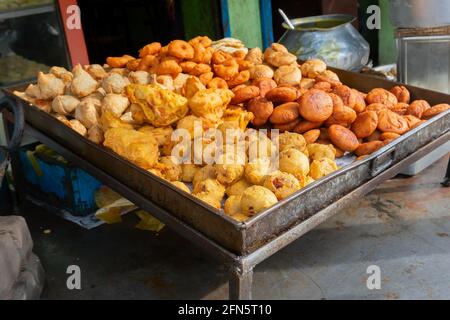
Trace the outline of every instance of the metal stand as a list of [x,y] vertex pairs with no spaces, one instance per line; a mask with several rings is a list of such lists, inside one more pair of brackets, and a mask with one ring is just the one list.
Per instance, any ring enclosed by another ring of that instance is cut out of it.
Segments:
[[443,186],[446,187],[450,187],[450,157],[449,160],[447,168],[446,175],[443,182],[442,183]]
[[238,266],[233,266],[231,271],[229,283],[229,300],[252,300],[253,268],[245,271]]

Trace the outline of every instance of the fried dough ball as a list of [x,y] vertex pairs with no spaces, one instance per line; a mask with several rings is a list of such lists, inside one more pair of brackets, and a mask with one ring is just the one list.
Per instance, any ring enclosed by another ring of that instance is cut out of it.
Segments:
[[75,118],[78,120],[88,129],[97,124],[100,118],[99,106],[97,105],[96,104],[95,100],[91,99],[81,101],[78,105],[75,110]]
[[235,195],[231,196],[225,201],[224,206],[224,210],[225,214],[231,217],[232,217],[241,212],[241,204],[242,194],[240,195]]
[[309,144],[307,147],[308,153],[311,160],[319,160],[325,158],[332,159],[330,160],[335,160],[336,156],[336,149],[330,143],[329,145],[313,143],[314,144]]
[[52,102],[52,110],[57,113],[61,115],[67,115],[72,113],[78,105],[80,102],[78,99],[72,96],[66,95],[61,95],[56,97],[55,97]]
[[[64,82],[64,84],[68,85],[73,79],[73,74],[63,67],[52,66],[54,67],[50,68],[49,73],[53,74]],[[89,71],[89,69],[92,68],[97,69],[97,66],[98,66],[103,69],[102,67],[98,65],[90,65],[88,69],[88,73]]]
[[400,103],[400,102],[398,103],[392,107],[388,108],[392,111],[400,115],[404,115],[409,107],[409,105],[405,103]]
[[213,67],[215,74],[227,81],[232,79],[234,77],[239,74],[239,66],[235,59],[231,58],[231,59],[226,60],[220,64],[214,64]]
[[245,58],[245,60],[253,62],[255,65],[262,64],[263,60],[263,54],[260,48],[256,47],[249,50]]
[[326,63],[319,59],[310,59],[312,60],[308,60],[301,65],[301,71],[303,76],[306,77],[314,79],[315,78],[320,74],[326,71]]
[[353,107],[356,113],[360,113],[365,111],[367,105],[366,104],[365,99],[365,95],[357,90],[356,89],[352,89],[355,94],[355,103]]
[[377,113],[377,115],[379,111],[388,109],[389,108],[385,105],[380,103],[375,103],[371,104],[366,107],[366,111],[373,111]]
[[360,113],[352,125],[351,129],[355,134],[357,138],[366,138],[370,136],[374,133],[377,128],[378,124],[378,114],[374,111],[365,111],[367,112]]
[[413,128],[415,125],[421,121],[422,120],[414,116],[410,115],[406,115],[405,117],[404,115],[404,119],[407,121],[408,125],[409,128]]
[[221,208],[221,202],[225,194],[225,188],[219,181],[215,179],[207,178],[207,179],[200,181],[194,185],[194,188],[192,194],[198,198],[211,205],[219,209]]
[[237,86],[245,83],[249,81],[250,77],[250,71],[248,70],[243,70],[245,71],[241,71],[236,75],[226,82],[230,88],[233,88]]
[[284,132],[278,136],[279,149],[280,151],[281,152],[288,149],[296,149],[302,152],[305,151],[306,147],[306,142],[304,137],[300,134],[299,134],[292,132]]
[[366,100],[368,104],[376,103],[380,103],[386,105],[387,107],[391,107],[397,104],[398,102],[397,97],[392,93],[384,89],[380,88],[375,88],[368,93],[366,97]]
[[[177,129],[183,129],[188,131],[191,138],[192,139],[199,137],[203,134],[203,132],[207,130],[208,128],[209,121],[206,120],[195,116],[193,115],[189,115],[179,120],[177,124]],[[197,131],[194,131],[195,127],[196,126],[198,127]]]
[[170,75],[159,75],[151,82],[153,83],[160,86],[161,88],[166,89],[174,92],[173,79]]
[[260,97],[250,100],[247,106],[247,110],[253,113],[254,117],[252,121],[251,121],[254,125],[258,126],[262,126],[266,123],[273,112],[274,108],[273,107],[273,103],[264,98]]
[[401,135],[391,132],[387,132],[380,134],[378,141],[379,140],[383,141],[388,140],[393,140],[399,138]]
[[332,92],[340,97],[345,105],[353,109],[354,109],[358,98],[356,92],[349,87],[341,84],[334,87]]
[[265,158],[258,158],[246,164],[245,163],[244,173],[246,180],[252,184],[258,185],[262,185],[264,181],[265,176],[271,172],[271,164],[269,159]]
[[250,73],[250,79],[266,78],[270,78],[270,79],[274,77],[274,72],[272,68],[266,65],[262,64],[256,64],[249,69]]
[[392,88],[391,88],[390,92],[395,95],[398,101],[398,102],[403,103],[409,104],[410,100],[410,93],[406,87],[402,86],[398,85],[400,86],[395,86]]
[[148,84],[150,81],[150,76],[148,72],[146,71],[133,71],[128,74],[128,77],[131,83],[139,84],[144,85]]
[[170,156],[160,157],[159,163],[163,166],[161,166],[161,172],[165,179],[169,180],[170,181],[179,181],[181,177],[182,173],[182,170],[181,165],[178,164],[175,158],[176,157]]
[[265,177],[263,186],[273,192],[279,201],[286,198],[297,191],[302,187],[299,182],[295,176],[291,174],[279,171],[276,171]]
[[130,102],[127,97],[117,94],[108,94],[103,98],[101,108],[102,106],[102,112],[109,111],[116,117],[120,117],[123,113],[129,106]]
[[323,125],[323,122],[318,122],[304,121],[300,121],[298,125],[294,128],[294,131],[297,133],[302,134],[308,131],[319,128]]
[[186,81],[183,88],[183,94],[186,98],[190,99],[191,98],[199,91],[205,90],[206,88],[204,84],[198,78],[194,76],[190,76]]
[[188,186],[184,183],[180,181],[171,181],[171,184],[187,193],[191,194],[191,191]]
[[187,183],[191,183],[196,173],[200,168],[197,165],[193,164],[181,164],[182,174],[181,172],[180,180]]
[[223,79],[218,77],[214,77],[209,83],[208,81],[207,88],[225,89],[228,89],[228,86],[227,82]]
[[231,196],[242,195],[242,194],[246,189],[252,185],[244,178],[243,178],[230,185],[226,188],[226,192],[227,196]]
[[252,216],[270,207],[278,202],[277,198],[273,192],[266,188],[261,186],[252,186],[247,188],[242,195],[241,202],[241,209],[243,214],[250,216]]
[[193,37],[190,41],[189,39],[189,45],[190,43],[193,47],[195,44],[199,44],[206,48],[210,47],[212,44],[212,40],[207,36],[198,36],[194,38]]
[[193,114],[215,122],[219,121],[223,114],[227,106],[230,102],[233,96],[232,90],[224,89],[216,89],[212,88],[196,92],[189,100],[189,106]]
[[450,109],[450,105],[445,103],[444,103],[433,106],[429,109],[425,110],[422,115],[422,118],[425,119],[430,119],[435,116]]
[[401,116],[387,109],[379,112],[378,115],[378,129],[382,132],[393,132],[399,134],[403,134],[409,130],[408,122]]
[[326,126],[330,126],[334,124],[338,124],[343,126],[346,127],[350,126],[355,120],[357,116],[356,112],[351,108],[346,106],[342,106],[340,107],[333,107],[333,114],[327,120],[325,123]]
[[287,66],[282,66],[278,68],[275,72],[273,76],[275,81],[280,85],[286,84],[295,86],[300,84],[300,82],[302,78],[302,74],[298,67],[293,65],[285,65]]
[[303,132],[303,136],[307,144],[312,144],[316,142],[319,138],[320,134],[321,133],[319,129],[312,129],[314,130],[310,130],[304,133]]
[[266,93],[265,98],[275,103],[281,103],[292,102],[296,100],[297,96],[297,91],[295,88],[291,87],[277,87],[272,89]]
[[348,129],[339,125],[331,125],[328,130],[329,137],[333,144],[342,150],[352,152],[360,145],[358,139],[354,133]]
[[244,169],[245,159],[241,157],[236,153],[227,153],[220,156],[218,160],[216,166],[215,164],[217,180],[224,185],[228,185],[232,184],[242,178],[244,173]]
[[210,47],[206,47],[199,43],[192,45],[194,49],[194,56],[192,60],[197,63],[205,64],[209,65],[211,61],[214,50],[214,49]]
[[214,166],[212,165],[207,165],[197,170],[194,175],[192,180],[193,186],[194,186],[200,182],[207,179],[215,179],[216,177],[216,170]]
[[264,98],[269,91],[277,87],[277,83],[272,79],[270,78],[260,77],[262,78],[255,79],[252,84],[252,85],[257,86],[260,90],[260,97],[262,97]]
[[101,129],[99,125],[93,125],[87,132],[87,136],[89,140],[99,145],[102,145],[104,141],[104,133],[102,129]]
[[158,75],[169,75],[174,78],[175,77],[180,73],[183,71],[181,67],[176,61],[172,60],[165,60],[155,66],[154,65],[153,73],[157,74]]
[[288,52],[286,48],[280,44],[274,43],[264,51],[264,59],[265,61],[273,66],[278,67],[285,65],[290,65],[296,62],[297,58],[296,56]]
[[280,151],[279,166],[280,171],[293,174],[302,174],[307,175],[310,169],[308,157],[302,152],[296,149],[290,148],[292,149],[287,149],[281,152]]
[[111,74],[104,78],[103,77],[102,84],[102,88],[108,93],[122,94],[125,90],[125,87],[130,84],[129,80],[126,78],[116,73],[111,73]]
[[311,89],[300,97],[299,101],[300,105],[299,109],[302,117],[307,120],[313,122],[321,122],[326,120],[332,115],[333,111],[333,102],[331,98],[328,94],[323,91],[315,89]]
[[289,123],[299,118],[299,104],[295,102],[290,102],[278,106],[274,109],[272,114],[270,118],[271,123],[276,124],[284,124]]
[[194,58],[194,49],[192,45],[185,41],[181,40],[174,40],[169,43],[168,48],[168,54],[174,57],[181,59],[190,59]]
[[240,86],[233,89],[234,97],[231,99],[230,103],[234,105],[235,105],[246,102],[251,99],[259,96],[260,92],[259,88],[255,86],[251,85],[252,86],[247,86],[243,85],[245,86]]
[[294,119],[296,120],[287,123],[281,124],[274,124],[274,129],[278,129],[281,133],[286,132],[288,132],[293,131],[300,121],[299,119]]
[[405,114],[408,115],[412,115],[419,118],[422,118],[423,113],[427,110],[431,108],[430,104],[427,101],[423,100],[416,100],[412,102],[407,109]]
[[355,154],[359,157],[366,155],[369,155],[374,152],[378,150],[384,146],[384,143],[381,141],[371,141],[373,142],[369,142],[361,144],[360,145],[355,151]]
[[148,55],[154,55],[160,52],[162,46],[161,45],[159,42],[154,42],[149,44],[148,44],[141,49],[139,51],[139,57],[142,58]]
[[[72,71],[74,77],[70,87],[71,92],[78,97],[82,98],[92,93],[97,89],[98,85],[97,81],[87,72],[79,64],[74,67]],[[41,95],[43,91],[41,87]],[[38,79],[38,86],[39,84],[39,77]]]
[[310,170],[310,174],[309,175],[315,180],[317,180],[339,169],[336,163],[332,160],[328,158],[323,158],[319,160],[313,160],[311,164]]

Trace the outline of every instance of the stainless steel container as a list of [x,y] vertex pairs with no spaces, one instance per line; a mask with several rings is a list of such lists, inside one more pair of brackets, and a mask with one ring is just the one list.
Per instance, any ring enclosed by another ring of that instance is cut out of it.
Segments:
[[450,0],[389,0],[390,8],[390,14],[393,25],[400,28],[425,28],[450,25]]
[[289,51],[297,56],[301,60],[305,60],[313,58],[318,58],[323,60],[330,66],[346,70],[359,71],[362,67],[366,65],[369,59],[370,47],[366,41],[351,24],[355,20],[354,16],[341,14],[333,14],[295,19],[291,21],[295,27],[295,30],[289,29],[285,23],[282,24],[286,31],[278,42],[285,45]]

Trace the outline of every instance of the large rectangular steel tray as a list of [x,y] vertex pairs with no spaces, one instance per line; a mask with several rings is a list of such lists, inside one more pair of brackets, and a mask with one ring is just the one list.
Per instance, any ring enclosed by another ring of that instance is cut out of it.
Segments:
[[[147,198],[224,248],[237,255],[247,255],[296,225],[305,220],[371,179],[423,146],[450,130],[450,110],[435,117],[363,160],[355,162],[313,183],[254,217],[243,223],[237,222],[192,196],[184,193],[166,181],[140,168],[109,150],[95,144],[84,138],[49,115],[16,96],[12,92],[23,88],[9,88],[5,92],[15,103],[24,105],[26,123],[113,177],[123,184]],[[390,88],[397,83],[365,75],[335,69],[343,83],[366,93],[375,87]],[[450,103],[450,95],[414,87],[407,86],[411,93],[412,99],[426,99],[430,104]]]

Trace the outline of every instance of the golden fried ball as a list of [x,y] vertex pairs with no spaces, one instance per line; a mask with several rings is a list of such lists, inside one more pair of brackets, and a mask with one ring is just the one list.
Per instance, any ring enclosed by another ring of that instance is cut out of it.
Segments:
[[224,211],[226,215],[231,216],[241,212],[241,201],[242,195],[234,195],[236,196],[231,196],[225,201],[224,206]]
[[333,160],[327,158],[323,158],[319,160],[314,160],[311,164],[310,172],[310,176],[315,180],[317,180],[333,172],[334,171],[338,170],[338,166],[337,165]]
[[279,165],[280,170],[284,172],[294,174],[292,175],[299,174],[303,174],[308,175],[310,168],[309,164],[309,160],[307,156],[299,150],[291,148],[280,152]]
[[265,177],[265,176],[269,174],[271,170],[271,164],[269,159],[265,158],[259,158],[255,160],[246,164],[244,172],[246,180],[252,184],[258,185],[262,185],[264,181]]
[[294,193],[302,187],[296,177],[291,174],[279,171],[276,171],[265,177],[263,186],[268,189],[272,191],[276,196],[278,200],[283,199]]
[[167,157],[162,157],[159,162],[163,165],[162,166],[161,170],[164,177],[166,179],[170,181],[179,181],[181,177],[182,171],[182,169],[180,165],[176,162],[174,157],[170,156],[165,156]]
[[195,173],[201,168],[194,164],[182,164],[181,167],[182,171],[181,175],[180,180],[184,182],[191,183],[193,180]]
[[214,166],[212,165],[206,165],[206,166],[202,168],[197,170],[194,175],[193,178],[192,182],[194,187],[200,182],[207,179],[215,179],[216,175],[216,170]]
[[308,153],[311,160],[319,160],[323,158],[327,158],[333,160],[335,160],[336,152],[335,148],[330,143],[329,145],[319,144],[314,143],[307,146]]
[[246,189],[252,185],[244,178],[243,178],[238,181],[230,185],[226,188],[226,194],[229,196],[238,195],[242,195],[242,194],[245,190]]
[[285,132],[281,134],[280,134],[278,139],[279,143],[279,148],[280,152],[291,148],[296,149],[303,152],[305,150],[306,146],[306,141],[304,137],[300,134],[292,132]]
[[218,162],[215,166],[217,179],[221,184],[227,185],[231,184],[241,179],[244,173],[244,166],[245,160],[236,153],[227,153],[219,156]]
[[190,194],[191,192],[189,188],[185,183],[178,181],[172,181],[171,184],[172,184],[178,188]]
[[272,206],[278,202],[277,198],[273,192],[266,188],[261,186],[252,186],[247,188],[242,195],[241,204],[241,209],[243,214],[251,216],[256,214]]

